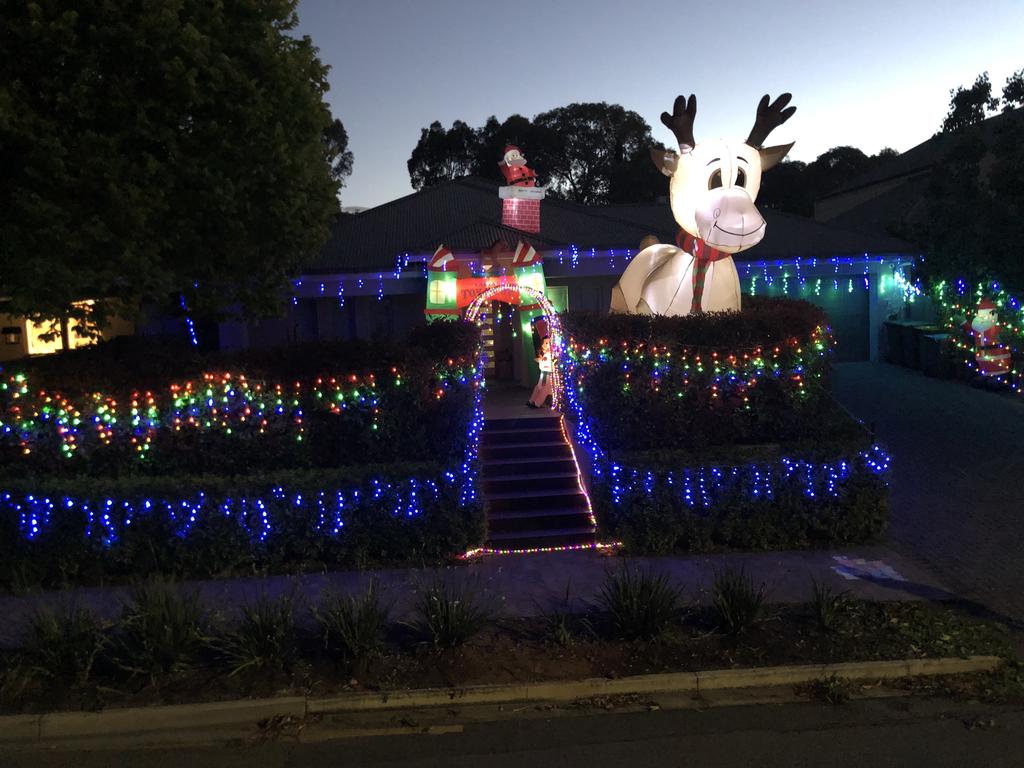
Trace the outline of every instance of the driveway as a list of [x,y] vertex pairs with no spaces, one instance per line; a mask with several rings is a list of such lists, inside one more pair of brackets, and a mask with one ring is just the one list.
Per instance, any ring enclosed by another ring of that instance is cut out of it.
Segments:
[[894,549],[928,567],[953,591],[1017,622],[1024,622],[1024,402],[1019,396],[986,391],[957,382],[933,379],[911,370],[886,364],[850,363],[835,366],[834,391],[839,401],[875,430],[894,455],[890,541]]

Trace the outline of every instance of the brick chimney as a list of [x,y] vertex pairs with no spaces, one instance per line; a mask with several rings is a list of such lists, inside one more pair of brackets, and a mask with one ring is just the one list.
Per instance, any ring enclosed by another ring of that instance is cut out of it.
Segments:
[[540,199],[524,199],[516,197],[502,199],[502,224],[509,227],[532,233],[540,233]]

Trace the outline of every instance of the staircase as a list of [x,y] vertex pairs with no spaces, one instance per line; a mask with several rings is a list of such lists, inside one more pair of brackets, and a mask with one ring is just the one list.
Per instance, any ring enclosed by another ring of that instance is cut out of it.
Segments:
[[487,548],[498,550],[514,550],[596,544],[596,529],[590,510],[588,498],[580,487],[573,450],[561,430],[561,416],[545,415],[536,417],[487,419],[482,432],[480,453],[484,497],[488,526]]

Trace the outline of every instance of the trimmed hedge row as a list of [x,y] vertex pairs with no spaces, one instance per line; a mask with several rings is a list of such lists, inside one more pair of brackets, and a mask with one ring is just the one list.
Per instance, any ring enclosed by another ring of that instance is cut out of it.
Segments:
[[701,449],[708,446],[790,441],[815,435],[833,407],[826,393],[832,350],[827,318],[821,309],[805,301],[762,297],[746,299],[743,312],[710,313],[675,317],[570,313],[562,318],[569,344],[566,380],[573,388],[592,424],[595,438],[606,450]]
[[438,465],[397,464],[318,472],[289,472],[243,477],[204,476],[8,482],[0,492],[0,585],[12,589],[35,585],[55,586],[129,580],[156,573],[182,578],[198,578],[438,562],[480,545],[484,535],[484,514],[478,501],[461,499],[462,478],[446,476]]
[[828,326],[827,314],[820,307],[805,301],[780,297],[744,296],[742,312],[712,312],[675,316],[571,312],[560,315],[566,335],[589,347],[599,346],[601,341],[613,340],[614,344],[642,342],[648,346],[664,347],[677,353],[694,346],[727,350],[743,347],[769,347],[794,337],[802,339],[809,338],[818,326]]
[[388,404],[373,416],[377,427],[370,436],[364,422],[331,412],[303,413],[303,440],[287,433],[263,435],[209,431],[173,435],[152,451],[160,465],[148,473],[126,462],[117,449],[82,464],[57,456],[65,464],[28,466],[13,459],[0,466],[0,585],[10,589],[133,580],[153,573],[190,578],[440,562],[482,545],[485,527],[482,507],[474,492],[475,474],[463,470],[477,390],[471,376],[456,375],[442,398],[436,395],[440,376],[475,364],[480,331],[469,323],[436,323],[415,329],[404,344],[327,343],[229,355],[205,355],[188,348],[164,348],[145,339],[127,339],[24,364],[32,383],[65,391],[72,381],[81,393],[97,388],[123,392],[230,368],[252,379],[305,380],[334,371],[391,371],[389,365],[402,365],[402,385],[390,387]]
[[[633,467],[618,465],[619,472],[608,471],[592,483],[592,503],[602,532],[622,542],[628,551],[643,554],[661,554],[675,551],[708,552],[726,549],[767,550],[823,547],[846,543],[860,543],[878,538],[888,525],[888,472],[879,465],[872,467],[861,455],[855,455],[846,460],[833,459],[830,465],[837,468],[845,461],[848,471],[838,473],[831,486],[826,473],[809,486],[798,459],[791,460],[797,468],[791,472],[778,462],[739,467],[739,479],[711,492],[713,502],[704,507],[700,485],[713,486],[715,471],[728,480],[733,467],[680,466],[675,470],[653,469],[645,462]],[[622,484],[622,475],[630,476],[634,468],[640,476],[640,482]]]
[[562,319],[570,347],[563,367],[577,444],[591,466],[591,499],[602,535],[623,542],[628,551],[645,554],[684,551],[804,548],[870,540],[884,532],[888,517],[888,458],[856,421],[832,399],[828,389],[832,342],[825,312],[807,302],[783,298],[745,297],[743,312],[698,314],[681,317],[569,314]]
[[[402,460],[443,461],[462,454],[473,401],[473,385],[465,373],[472,370],[479,336],[476,327],[467,323],[436,323],[415,328],[405,344],[373,346],[364,342],[312,344],[227,355],[203,355],[189,348],[152,346],[137,338],[117,339],[97,347],[14,364],[28,376],[21,386],[0,382],[0,474],[174,474],[194,472],[231,474],[291,468],[331,467]],[[66,425],[57,420],[55,392],[71,401],[63,413],[78,414],[70,451]],[[169,388],[186,380],[195,381],[202,396],[184,399]],[[206,385],[201,373],[227,371],[234,377]],[[146,398],[132,395],[148,388],[153,394],[152,415]],[[319,377],[339,376],[341,383],[317,385]],[[282,384],[281,405],[275,405],[274,382]],[[359,374],[358,383],[345,388],[349,374]],[[332,409],[338,396],[345,407]],[[136,417],[133,400],[140,403]]]

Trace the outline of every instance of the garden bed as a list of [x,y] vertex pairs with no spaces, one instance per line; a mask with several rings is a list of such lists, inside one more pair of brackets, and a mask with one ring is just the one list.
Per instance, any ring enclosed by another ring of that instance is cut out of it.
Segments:
[[215,356],[133,339],[20,364],[0,375],[0,587],[19,588],[119,581],[157,573],[186,578],[439,562],[479,545],[484,533],[482,510],[475,491],[476,441],[481,419],[477,329],[465,323],[437,323],[416,329],[404,345],[326,344]]
[[806,302],[774,298],[751,298],[741,312],[678,317],[568,315],[564,320],[568,341],[564,367],[568,409],[601,532],[636,553],[813,547],[868,541],[882,534],[887,524],[889,457],[868,432],[834,401],[828,389],[832,341],[825,313]]
[[[395,625],[387,629],[381,648],[357,660],[330,651],[310,625],[289,631],[272,653],[254,648],[227,661],[214,639],[198,646],[193,655],[157,678],[125,671],[125,660],[100,650],[86,680],[72,680],[55,668],[38,675],[12,654],[0,686],[0,706],[5,713],[173,704],[287,695],[328,695],[352,691],[386,691],[626,676],[641,674],[782,665],[981,655],[1012,657],[1011,638],[1004,627],[973,619],[951,606],[916,603],[845,602],[828,628],[822,626],[818,605],[785,605],[768,609],[757,622],[736,634],[724,631],[722,617],[714,608],[690,610],[676,616],[655,638],[623,640],[610,614],[597,611],[586,615],[555,614],[536,619],[500,619],[489,622],[458,647],[439,650],[415,626]],[[1011,662],[1018,678],[1011,695],[1024,697],[1020,668]],[[144,670],[149,658],[133,660]]]

